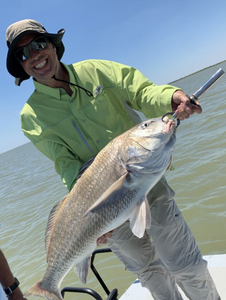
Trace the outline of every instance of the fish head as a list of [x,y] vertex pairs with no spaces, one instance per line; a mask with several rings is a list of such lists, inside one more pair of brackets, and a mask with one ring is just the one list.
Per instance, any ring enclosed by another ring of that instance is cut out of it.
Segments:
[[167,117],[164,117],[164,119],[160,118],[150,119],[141,123],[134,128],[131,132],[129,136],[130,139],[135,141],[138,144],[144,148],[151,151],[155,151],[155,149],[158,149],[168,144],[169,140],[173,140],[175,144],[175,135],[176,127],[175,122]]
[[127,165],[127,169],[131,169],[131,166],[140,168],[144,170],[149,168],[149,171],[159,169],[166,169],[169,165],[171,161],[175,143],[176,139],[176,126],[175,122],[167,117],[162,118],[156,118],[147,120],[139,124],[133,128],[128,132],[127,140],[126,151],[123,152],[127,154],[121,160]]

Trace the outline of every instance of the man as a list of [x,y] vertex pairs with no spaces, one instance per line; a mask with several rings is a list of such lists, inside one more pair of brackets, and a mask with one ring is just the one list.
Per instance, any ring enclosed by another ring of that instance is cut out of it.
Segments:
[[[16,78],[16,82],[19,86],[22,81],[32,76],[34,81],[35,90],[26,103],[21,113],[21,119],[22,129],[24,133],[40,151],[54,162],[56,170],[60,175],[64,183],[70,191],[76,181],[78,174],[92,161],[86,162],[93,157],[112,139],[132,127],[140,121],[134,109],[143,112],[147,118],[160,116],[173,109],[180,120],[184,120],[194,113],[201,113],[201,107],[191,104],[186,96],[180,89],[168,85],[156,86],[135,69],[118,63],[100,60],[89,60],[71,65],[66,65],[60,62],[64,51],[62,39],[65,30],[61,30],[56,34],[49,34],[41,24],[33,20],[23,20],[10,25],[6,32],[6,38],[8,47],[7,68],[10,74]],[[142,285],[149,289],[154,299],[163,300],[178,300],[182,299],[175,282],[179,285],[190,299],[205,300],[220,299],[194,238],[173,199],[174,193],[163,177],[160,181],[151,191],[148,196],[152,217],[152,225],[150,230],[146,232],[143,238],[139,239],[133,235],[127,222],[111,233],[99,238],[98,245],[108,241],[109,246],[124,264],[128,270],[138,275]]]
[[0,249],[0,285],[1,283],[0,290],[0,300],[7,300],[6,296],[7,296],[9,300],[26,300],[23,296],[23,295],[19,287],[19,282],[17,278],[14,278],[7,261],[2,251]]

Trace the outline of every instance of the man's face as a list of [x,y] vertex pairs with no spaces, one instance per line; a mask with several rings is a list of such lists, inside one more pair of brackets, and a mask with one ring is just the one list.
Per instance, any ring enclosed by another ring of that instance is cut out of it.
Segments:
[[[21,64],[25,72],[29,75],[33,77],[39,82],[43,83],[47,83],[49,79],[53,78],[52,77],[56,72],[57,67],[59,63],[58,58],[56,52],[56,48],[49,42],[47,46],[47,47],[40,51],[36,51],[31,48],[29,49],[30,53],[30,57],[28,58],[24,61],[20,61]],[[17,49],[21,47],[26,46],[33,40],[37,37],[37,34],[33,33],[31,33],[21,38],[17,45]]]

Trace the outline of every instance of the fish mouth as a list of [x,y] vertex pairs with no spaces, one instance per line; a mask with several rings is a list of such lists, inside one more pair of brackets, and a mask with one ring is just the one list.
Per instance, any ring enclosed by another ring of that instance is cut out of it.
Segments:
[[167,140],[165,141],[165,145],[172,147],[171,146],[175,144],[176,138],[176,130],[177,126],[174,120],[175,119],[171,119],[166,116],[162,118],[162,120],[165,124],[165,129],[164,133],[168,136]]
[[162,120],[166,125],[165,129],[165,133],[170,133],[168,132],[172,131],[172,133],[176,131],[176,125],[174,120],[173,119],[169,119],[166,115]]

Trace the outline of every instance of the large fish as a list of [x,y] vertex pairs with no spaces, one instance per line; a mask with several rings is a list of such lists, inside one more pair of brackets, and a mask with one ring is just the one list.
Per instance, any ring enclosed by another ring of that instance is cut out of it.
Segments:
[[129,219],[131,229],[136,236],[142,237],[146,228],[150,228],[151,224],[150,208],[146,199],[147,194],[163,175],[170,164],[175,142],[175,123],[166,117],[147,120],[127,131],[110,142],[95,158],[93,162],[78,180],[71,192],[58,204],[52,210],[49,217],[46,233],[47,268],[42,280],[29,289],[25,294],[26,297],[33,296],[38,296],[52,300],[61,300],[60,284],[73,265],[75,267],[75,271],[83,283],[86,283],[90,261],[90,257],[96,246],[97,239],[104,234],[116,228]]

